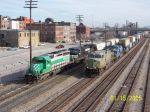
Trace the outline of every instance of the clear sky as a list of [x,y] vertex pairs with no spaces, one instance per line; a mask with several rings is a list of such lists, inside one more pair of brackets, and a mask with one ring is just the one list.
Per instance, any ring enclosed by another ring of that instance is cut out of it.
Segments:
[[[47,17],[51,17],[52,18],[56,21],[65,21],[76,22],[75,15],[81,14],[84,15],[84,23],[88,25],[89,26],[102,26],[105,21],[111,25],[115,25],[113,24],[118,23],[123,24],[127,20],[134,22],[138,21],[141,27],[142,26],[150,26],[150,0],[38,0],[38,8],[33,10],[33,18],[38,21],[39,20],[43,20]],[[29,10],[23,8],[25,3],[24,0],[1,0],[0,5],[0,14],[5,16],[9,16],[13,18],[15,18],[19,16],[29,16]]]

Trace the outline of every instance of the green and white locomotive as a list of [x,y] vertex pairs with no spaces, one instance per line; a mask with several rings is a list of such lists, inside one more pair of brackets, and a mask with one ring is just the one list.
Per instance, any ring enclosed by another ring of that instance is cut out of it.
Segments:
[[65,50],[61,50],[50,53],[48,55],[35,57],[32,59],[32,63],[30,68],[29,69],[28,74],[25,75],[25,77],[27,82],[33,82],[34,80],[38,80],[43,77],[47,77],[56,73],[56,71],[60,70],[61,69],[65,66],[69,64],[70,62],[70,52],[68,50],[64,49]]
[[87,59],[86,58],[85,63],[86,75],[87,75],[89,76],[91,72],[94,72],[95,71],[100,73],[103,69],[107,69],[106,68],[114,59],[112,52],[109,50],[99,50],[101,51],[97,51],[89,53]]

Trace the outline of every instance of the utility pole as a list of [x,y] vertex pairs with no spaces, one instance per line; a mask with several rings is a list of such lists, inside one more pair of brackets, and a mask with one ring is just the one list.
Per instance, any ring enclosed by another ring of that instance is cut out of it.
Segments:
[[30,34],[30,39],[29,43],[30,47],[30,66],[31,68],[32,60],[32,45],[31,32],[31,24],[32,14],[32,10],[33,8],[37,8],[37,1],[36,0],[32,1],[34,0],[26,0],[25,3],[25,7],[23,8],[28,8],[30,12],[30,30],[29,28]]
[[[106,36],[106,29],[107,23],[104,23],[104,32],[105,44],[106,49],[105,53],[107,53],[107,49]],[[105,60],[106,62],[106,58],[105,56]]]
[[79,34],[80,46],[80,52],[81,50],[81,37],[82,39],[81,26],[80,25],[83,21],[84,16],[82,15],[76,15],[76,19],[79,23]]
[[83,21],[84,16],[82,15],[76,15],[76,18],[79,23],[80,26],[80,23],[84,22]]

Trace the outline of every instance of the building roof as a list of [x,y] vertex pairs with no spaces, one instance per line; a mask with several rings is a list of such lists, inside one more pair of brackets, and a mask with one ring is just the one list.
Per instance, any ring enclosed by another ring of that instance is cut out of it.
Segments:
[[[29,30],[25,30],[13,29],[0,29],[0,31],[7,31],[12,32],[10,31],[19,32],[29,32]],[[32,32],[39,32],[39,30],[32,30]]]

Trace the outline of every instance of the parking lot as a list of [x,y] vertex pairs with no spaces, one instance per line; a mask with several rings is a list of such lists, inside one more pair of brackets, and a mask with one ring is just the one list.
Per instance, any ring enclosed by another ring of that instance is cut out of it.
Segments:
[[[0,50],[0,83],[5,83],[5,82],[17,80],[24,77],[24,75],[26,72],[29,65],[29,56],[30,58],[29,48],[27,49],[18,49],[14,51],[13,50],[11,51],[9,50],[8,52],[7,48],[4,50]],[[43,46],[39,46],[35,48],[33,48],[33,56],[37,56],[41,55],[58,50],[59,49],[55,49],[57,48],[55,47],[61,44],[55,43],[45,43],[45,45]],[[79,44],[71,44],[63,43],[62,45],[64,45],[64,48],[68,49],[68,48],[76,46],[79,46]]]

